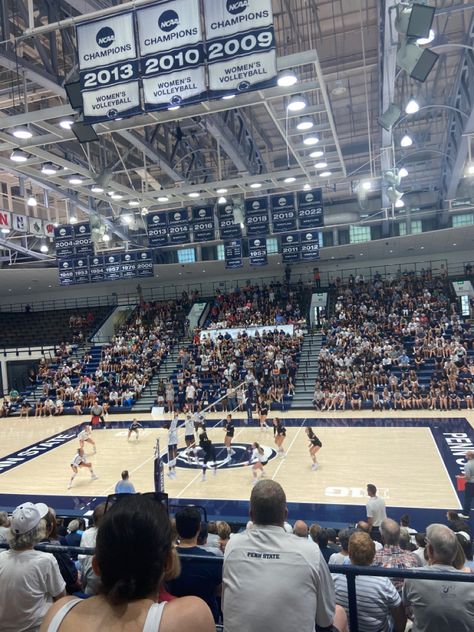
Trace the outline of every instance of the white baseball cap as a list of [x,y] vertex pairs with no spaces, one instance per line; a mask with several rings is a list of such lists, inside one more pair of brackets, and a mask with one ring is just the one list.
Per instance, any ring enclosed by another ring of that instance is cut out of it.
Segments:
[[16,508],[12,513],[10,530],[17,535],[22,535],[32,530],[39,524],[40,520],[46,516],[49,510],[48,506],[43,503],[36,503],[26,502]]

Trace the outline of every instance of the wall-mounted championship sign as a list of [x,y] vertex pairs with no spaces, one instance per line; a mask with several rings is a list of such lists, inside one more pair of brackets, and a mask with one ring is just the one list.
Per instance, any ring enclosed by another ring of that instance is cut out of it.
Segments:
[[103,254],[99,254],[89,257],[90,283],[103,282],[105,279],[105,275],[104,258]]
[[137,10],[138,40],[141,59],[140,68],[143,86],[145,110],[166,109],[171,106],[182,105],[206,99],[205,54],[201,26],[199,0],[171,0],[167,2]]
[[137,114],[141,111],[139,85],[139,71],[135,38],[133,13],[130,12],[80,24],[76,28],[80,83],[83,99],[84,122],[89,124]]
[[242,230],[240,224],[235,222],[234,209],[231,204],[217,205],[220,235],[222,240],[231,239],[236,239],[242,237]]
[[250,264],[252,266],[263,266],[268,264],[267,256],[267,245],[266,238],[260,237],[248,239],[248,245]]
[[63,225],[55,227],[54,232],[56,255],[58,259],[66,259],[70,258],[75,254],[73,228],[71,225]]
[[322,188],[306,191],[298,192],[298,212],[299,228],[301,229],[316,228],[323,225],[324,221],[322,192]]
[[291,263],[295,262],[300,261],[300,237],[299,233],[292,233],[290,234],[286,234],[281,236],[281,241],[282,263]]
[[147,230],[150,247],[160,247],[168,244],[168,233],[167,214],[163,210],[162,212],[154,212],[150,213],[146,216]]
[[93,254],[93,248],[91,234],[91,227],[89,222],[83,222],[73,226],[75,255],[88,255]]
[[89,272],[88,257],[76,257],[73,262],[74,266],[74,284],[80,284],[89,283]]
[[273,232],[276,233],[292,231],[296,230],[296,217],[295,198],[294,193],[272,195],[271,201]]
[[272,0],[205,0],[204,4],[207,58],[209,78],[209,94],[211,98],[258,89],[274,85],[276,73],[275,39],[273,25]]
[[269,235],[269,222],[268,199],[269,198],[264,197],[260,198],[252,198],[245,200],[245,211],[247,231],[247,236],[265,235]]
[[58,267],[59,281],[60,285],[65,286],[75,285],[74,270],[74,266],[73,259],[63,259],[58,261]]
[[189,234],[189,222],[188,211],[185,209],[178,209],[168,212],[168,228],[170,244],[180,244],[189,243],[190,239]]
[[136,276],[139,278],[152,277],[154,273],[153,268],[153,254],[151,250],[147,250],[143,251],[139,251],[136,255]]
[[212,206],[204,206],[202,207],[194,207],[192,210],[192,224],[193,228],[194,242],[203,242],[215,240],[214,210]]
[[225,267],[229,269],[239,268],[243,266],[242,251],[242,239],[234,239],[236,240],[224,241]]
[[300,237],[301,243],[301,259],[304,261],[313,261],[319,259],[319,239],[317,231],[306,231],[301,233]]

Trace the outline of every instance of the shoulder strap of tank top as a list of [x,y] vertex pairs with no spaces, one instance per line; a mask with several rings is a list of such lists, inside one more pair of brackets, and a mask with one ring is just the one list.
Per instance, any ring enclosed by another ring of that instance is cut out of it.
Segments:
[[53,617],[49,625],[47,632],[58,632],[59,628],[63,621],[66,616],[72,608],[83,600],[76,598],[70,600],[61,607],[56,613]]
[[158,632],[160,625],[163,612],[166,602],[163,602],[158,604],[156,603],[151,606],[148,612],[146,620],[143,628],[143,632]]

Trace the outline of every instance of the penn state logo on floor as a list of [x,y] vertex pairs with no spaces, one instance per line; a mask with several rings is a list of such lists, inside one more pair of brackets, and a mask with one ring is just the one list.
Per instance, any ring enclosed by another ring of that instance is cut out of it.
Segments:
[[[234,453],[229,459],[226,446],[222,443],[215,443],[214,446],[216,453],[216,465],[218,469],[229,468],[244,467],[249,465],[249,460],[252,454],[252,445],[248,443],[232,443],[232,449]],[[188,453],[187,448],[178,449],[177,463],[177,467],[196,469],[202,468],[202,460],[203,452],[199,451],[197,457],[192,454]],[[277,454],[275,450],[269,446],[261,445],[264,451],[264,458],[267,462],[276,457]],[[162,458],[163,463],[168,464],[168,456],[166,453]],[[208,466],[214,467],[213,463],[209,461]]]

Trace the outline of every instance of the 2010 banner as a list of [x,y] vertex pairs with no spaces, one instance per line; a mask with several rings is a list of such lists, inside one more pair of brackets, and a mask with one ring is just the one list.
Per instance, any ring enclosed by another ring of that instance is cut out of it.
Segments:
[[212,99],[245,91],[258,89],[274,85],[276,76],[276,60],[272,5],[271,0],[204,0],[206,43],[209,83],[209,94]]
[[129,12],[77,25],[76,29],[80,83],[83,99],[84,122],[91,124],[114,119],[118,116],[132,116],[142,111],[141,107],[139,85],[139,69],[135,37],[133,13]]
[[267,243],[266,238],[259,237],[257,238],[253,238],[248,240],[248,247],[250,263],[251,266],[263,266],[268,264],[267,255]]
[[141,59],[140,66],[144,96],[144,104],[145,110],[167,109],[168,107],[201,101],[206,98],[205,55],[201,26],[199,0],[172,0],[157,4],[137,10],[138,40]]

